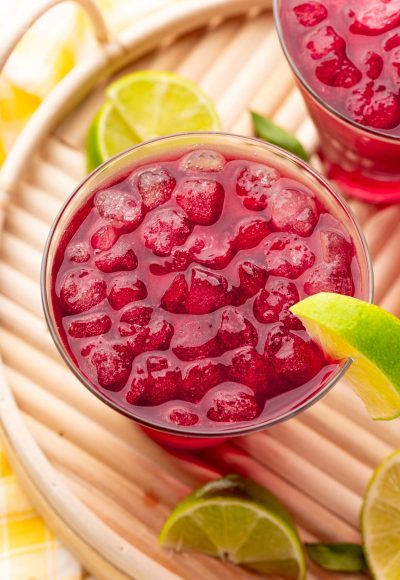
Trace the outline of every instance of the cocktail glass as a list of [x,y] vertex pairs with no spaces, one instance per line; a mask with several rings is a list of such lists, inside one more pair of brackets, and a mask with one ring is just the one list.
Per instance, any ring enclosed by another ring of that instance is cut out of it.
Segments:
[[[166,137],[147,142],[124,151],[99,167],[84,180],[65,202],[50,231],[44,254],[41,283],[43,305],[46,318],[53,339],[62,357],[74,374],[88,390],[110,407],[137,422],[159,442],[180,448],[194,449],[214,445],[227,437],[242,435],[266,428],[294,416],[316,402],[324,395],[342,378],[350,364],[350,359],[327,367],[314,379],[302,386],[275,397],[272,401],[267,414],[263,413],[253,420],[236,423],[221,423],[187,426],[168,424],[157,414],[157,407],[130,405],[117,393],[100,389],[92,383],[79,367],[66,339],[66,335],[56,311],[57,297],[54,290],[54,279],[63,257],[68,239],[77,216],[85,214],[85,209],[96,191],[111,186],[127,175],[136,167],[176,160],[191,151],[208,149],[222,153],[228,161],[238,159],[274,167],[283,175],[299,182],[302,186],[313,192],[328,214],[338,221],[343,229],[353,240],[356,268],[354,275],[355,296],[366,301],[372,301],[372,268],[365,240],[358,223],[344,200],[319,173],[298,158],[287,152],[257,139],[222,133],[192,133]],[[225,184],[225,196],[236,195],[234,191]],[[252,214],[258,218],[263,212],[257,211]]]
[[[294,62],[285,38],[286,33],[281,11],[285,9],[285,0],[274,0],[274,13],[276,26],[281,45],[292,70],[311,117],[316,125],[320,139],[320,154],[327,177],[336,183],[343,193],[373,203],[393,203],[400,202],[400,137],[382,132],[371,127],[366,127],[347,117],[325,101],[310,85],[305,79],[300,66]],[[330,90],[326,85],[323,90]]]

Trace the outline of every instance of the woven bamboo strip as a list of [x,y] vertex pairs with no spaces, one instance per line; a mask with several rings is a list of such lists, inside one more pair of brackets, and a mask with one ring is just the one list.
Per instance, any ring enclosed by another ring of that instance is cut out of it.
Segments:
[[372,421],[371,420],[359,399],[352,393],[349,386],[343,383],[339,383],[330,393],[326,399],[326,403],[333,407],[337,411],[364,428],[384,441],[392,447],[398,445],[399,437],[399,423],[396,421],[392,422]]
[[215,61],[215,55],[220,53],[231,41],[234,35],[243,24],[243,18],[235,18],[221,24],[210,29],[196,41],[190,51],[184,55],[182,60],[178,64],[176,69],[179,74],[190,77],[197,82],[206,74],[212,62]]
[[84,148],[87,134],[87,129],[104,100],[104,89],[106,85],[106,79],[96,87],[84,101],[77,106],[72,120],[65,124],[61,124],[56,133],[57,137],[66,145],[82,153]]
[[269,18],[265,16],[261,17],[251,21],[244,27],[240,28],[238,32],[229,43],[219,56],[218,59],[214,59],[211,66],[206,72],[205,76],[199,79],[204,90],[217,102],[224,90],[228,87],[230,79],[236,77],[240,63],[245,63],[247,58],[263,39],[267,30],[272,26]]
[[343,449],[300,422],[287,422],[275,427],[268,435],[308,461],[346,487],[359,495],[364,493],[370,474],[370,469],[357,459]]
[[[37,186],[31,183],[25,182],[21,183],[16,200],[22,207],[32,215],[43,221],[45,224],[51,224],[60,209],[60,199],[57,199],[51,191],[51,186],[55,182],[49,177],[47,184],[47,188]],[[67,192],[73,191],[68,188]]]
[[[103,86],[100,86],[97,90],[92,92],[88,99],[83,102],[75,113],[73,121],[68,123],[67,127],[61,126],[58,132],[61,138],[74,146],[80,148],[84,145],[87,131],[87,127],[93,118],[95,112],[104,100]],[[194,41],[200,34],[196,32],[191,35],[187,35],[185,39],[177,42],[178,50],[173,46],[162,51],[158,50],[153,53],[151,58],[147,58],[143,61],[132,66],[129,70],[135,70],[138,68],[161,69],[171,69],[180,57],[187,54],[188,50],[188,46],[195,44]]]
[[7,157],[2,167],[2,179],[8,189],[12,190],[14,186],[24,171],[27,164],[30,160],[31,151],[35,150],[43,137],[49,132],[50,127],[54,127],[60,119],[78,103],[83,95],[89,91],[99,77],[107,63],[112,56],[116,57],[123,49],[114,43],[108,45],[94,54],[90,61],[79,63],[74,70],[74,74],[63,78],[46,100],[46,103],[42,103],[27,123],[12,151]]
[[[2,294],[0,294],[0,316],[3,328],[7,329],[19,337],[26,340],[38,350],[45,353],[52,358],[59,361],[60,357],[52,340],[42,317],[38,317]],[[35,333],[30,332],[34,327]]]
[[113,411],[93,397],[69,371],[66,366],[62,364],[61,359],[54,360],[19,338],[1,328],[0,333],[0,342],[5,363],[17,370],[33,382],[37,383],[60,399],[66,401],[89,417],[96,417],[96,413],[100,413],[98,417],[100,425],[104,415]]
[[375,435],[372,434],[369,429],[364,428],[334,409],[322,400],[317,406],[311,408],[306,412],[299,416],[298,420],[324,436],[326,438],[345,450],[351,451],[352,456],[357,458],[370,467],[375,467],[382,457],[386,456],[394,449]]
[[40,151],[40,156],[48,163],[64,171],[65,172],[78,182],[86,175],[86,169],[85,158],[80,151],[70,147],[63,143],[58,139],[54,137],[49,137],[44,143]]
[[[23,391],[26,386],[15,383],[14,389],[18,400],[20,401],[22,410],[29,411],[29,415],[40,421],[42,425],[45,425],[55,431],[55,427],[51,424],[54,419],[56,424],[62,435],[63,441],[70,440],[71,424],[75,425],[79,426],[80,418],[71,416],[66,412],[64,408],[60,409],[62,413],[58,414],[54,409],[54,402],[50,401],[48,395],[38,393],[38,389],[31,385],[30,389],[31,393],[31,398],[34,402],[27,405],[23,399]],[[112,474],[102,479],[98,469],[92,469],[89,459],[86,467],[93,475],[98,482],[98,486],[102,488],[110,484],[114,494],[120,495],[122,493],[121,488],[121,481],[128,481],[124,479],[121,479],[121,475],[116,475],[117,479],[120,478],[120,483],[113,481]],[[58,445],[50,444],[46,445],[46,452],[57,459],[58,463],[65,464],[63,445],[58,439]],[[78,427],[78,433],[71,438],[82,447],[82,434]],[[52,415],[50,423],[44,418],[42,409],[49,409],[48,413]],[[76,470],[84,477],[85,470],[77,460]],[[120,499],[123,506],[125,499],[124,494]],[[96,434],[90,431],[92,436],[97,440]],[[93,453],[87,457],[93,457]],[[70,465],[68,469],[74,469]],[[129,454],[126,459],[129,460]],[[168,463],[165,467],[168,469]],[[117,473],[111,470],[111,473]],[[168,487],[165,492],[168,493]],[[64,426],[64,418],[66,424]],[[111,468],[105,468],[106,470]]]
[[[169,465],[165,456],[162,461],[158,458],[146,456],[136,448],[110,433],[100,425],[42,389],[31,383],[30,388],[32,401],[24,401],[24,381],[13,381],[13,376],[10,372],[14,393],[22,409],[46,426],[77,445],[93,457],[98,459],[118,473],[129,478],[133,477],[139,486],[146,488],[146,485],[168,505],[172,505],[189,490],[183,485],[184,477],[183,472],[175,470],[177,477],[173,476],[174,468],[174,461]],[[157,475],[157,470],[161,465],[165,470],[163,475]],[[154,474],[154,481],[150,482],[145,479],[149,474]],[[189,483],[193,484],[193,480],[189,479]]]
[[[242,570],[239,572],[227,563],[225,564],[220,564],[215,560],[211,558],[207,559],[196,555],[188,554],[179,555],[171,553],[165,554],[165,565],[173,569],[178,570],[181,578],[206,578],[212,580],[218,580],[225,575],[231,578],[236,578],[254,580],[254,576]],[[132,520],[124,518],[124,512],[104,497],[96,490],[89,487],[80,485],[80,481],[69,477],[65,481],[87,505],[109,525],[114,528],[120,533],[122,537],[127,537],[133,544],[132,524]],[[155,545],[157,540],[154,534],[146,545]]]
[[29,278],[4,262],[0,262],[0,290],[4,295],[27,308],[32,313],[40,315],[42,311],[42,308],[40,298],[40,293],[37,284]]
[[257,434],[246,438],[237,439],[237,445],[254,456],[262,463],[268,464],[268,467],[285,478],[291,479],[291,475],[296,474],[295,485],[308,495],[317,498],[318,503],[325,506],[330,511],[354,527],[358,528],[359,515],[361,500],[359,496],[314,465],[288,448],[279,441],[275,440],[270,437]]
[[3,259],[7,262],[11,263],[15,262],[18,269],[37,282],[39,278],[42,256],[38,251],[32,248],[19,238],[7,232],[5,232],[2,237],[2,241]]
[[252,135],[253,129],[249,113],[249,111],[261,112],[268,117],[272,117],[279,105],[287,96],[293,87],[293,81],[286,63],[279,59],[278,62],[270,72],[266,78],[263,77],[263,83],[252,99],[247,105],[247,109],[238,118],[231,127],[232,132],[240,134]]
[[[171,559],[171,553],[158,549],[154,534],[158,533],[171,509],[150,489],[138,487],[128,480],[122,477],[106,466],[68,441],[63,441],[50,429],[29,415],[25,415],[28,424],[43,449],[59,469],[75,478],[77,490],[90,489],[95,497],[97,492],[103,495],[105,508],[100,507],[97,501],[94,505],[97,510],[106,509],[109,518],[116,518],[117,523],[121,515],[126,523],[125,532],[130,540],[134,539],[143,551],[152,550],[151,556],[155,558],[166,566]],[[203,565],[211,566],[209,560],[196,556],[189,558],[183,558],[182,562],[187,573],[195,573],[200,574],[202,569],[205,575],[207,571]],[[211,569],[221,572],[221,566],[217,561],[212,561]],[[230,572],[233,577],[242,577],[242,572],[233,568]],[[139,534],[148,534],[150,529],[153,533],[151,543],[146,537],[142,538]],[[187,487],[187,493],[191,488]]]
[[395,268],[391,267],[393,263],[393,259],[400,246],[400,224],[398,224],[396,228],[394,228],[392,234],[390,231],[386,236],[386,241],[380,252],[376,257],[374,262],[375,284],[375,300],[378,304],[383,297],[387,288],[394,282],[397,277],[398,273]]
[[[121,475],[68,440],[61,437],[45,424],[24,410],[25,416],[29,418],[31,429],[35,431],[35,438],[40,441],[41,447],[51,461],[56,462],[58,467],[62,467],[79,477],[117,503],[146,526],[155,531],[160,530],[163,523],[170,512],[170,508],[163,503],[160,498],[150,491],[145,490],[127,478]],[[150,502],[152,509],[148,509]],[[187,491],[191,490],[188,485]]]
[[[294,472],[293,477],[294,481],[286,480],[283,475],[276,473],[268,463],[268,456],[264,465],[259,458],[261,450],[255,449],[254,457],[248,456],[243,450],[231,445],[224,445],[206,452],[207,458],[222,467],[226,473],[236,472],[252,479],[269,489],[281,499],[294,516],[297,523],[310,533],[324,541],[336,541],[340,538],[350,541],[359,541],[359,532],[341,518],[319,503],[302,490],[297,487],[297,480]],[[242,440],[238,439],[235,444],[239,446]]]
[[65,192],[70,192],[76,187],[77,183],[76,179],[72,178],[67,172],[43,160],[36,158],[32,164],[30,174],[30,182],[40,190],[44,190],[52,194],[60,200],[65,201]]
[[260,70],[264,70],[268,71],[274,68],[275,63],[277,59],[281,58],[279,48],[276,42],[275,31],[271,25],[264,31],[264,37],[257,48],[247,60],[246,66],[243,70],[223,93],[217,101],[219,111],[223,126],[230,130],[237,120],[239,113],[244,110],[257,92],[262,87],[264,75],[260,75]]
[[398,276],[396,281],[394,281],[381,300],[381,306],[392,312],[396,316],[400,317],[400,276]]
[[[66,441],[62,442],[53,431],[28,415],[25,415],[28,425],[46,453],[54,462],[59,469],[73,477],[79,486],[79,490],[90,489],[93,497],[92,504],[96,511],[103,511],[115,524],[120,521],[126,522],[124,536],[162,564],[167,566],[172,563],[170,553],[158,548],[154,533],[159,531],[170,509],[149,489],[134,486],[131,482],[117,475],[113,470],[108,468],[78,447]],[[201,558],[186,558],[181,562],[177,562],[178,568],[174,571],[179,572],[195,573],[196,567],[206,573]],[[101,502],[105,507],[101,506],[97,496],[102,496]],[[216,564],[216,568],[220,570],[220,565]]]
[[399,223],[400,221],[400,206],[389,206],[376,213],[368,220],[363,229],[365,236],[367,240],[370,253],[373,259],[376,257],[386,244],[387,240],[387,235],[383,236],[383,232],[390,234]]
[[[139,27],[132,31],[123,32],[119,37],[119,43],[126,48],[126,63],[133,61],[135,56],[139,57],[158,45],[160,40],[163,36],[162,31],[167,30],[169,22],[173,22],[176,35],[179,35],[180,31],[198,27],[202,18],[204,23],[209,21],[210,15],[221,14],[225,12],[226,16],[238,14],[244,11],[244,7],[249,5],[248,0],[205,0],[200,4],[195,0],[189,0],[184,7],[177,4],[167,10],[155,14]],[[76,122],[73,127],[78,131],[67,134],[65,125],[58,134],[62,133],[67,142],[76,147],[82,146],[86,134],[82,128],[88,126]],[[114,58],[114,65],[116,69],[124,64],[124,53]],[[270,6],[270,2],[266,0],[252,0],[252,5],[264,7]],[[227,78],[231,76],[227,70],[223,70],[216,77],[216,81],[222,76]],[[254,35],[250,34],[246,44],[254,42]],[[96,66],[93,62],[92,75],[96,74]],[[190,10],[196,12],[196,16],[190,17]],[[131,48],[135,45],[135,51]],[[246,46],[245,42],[242,49]]]
[[375,215],[376,211],[374,207],[370,205],[364,203],[359,200],[353,199],[348,199],[348,203],[354,213],[362,226],[363,226],[367,223],[369,219]]
[[294,89],[274,115],[274,120],[277,124],[286,128],[291,132],[295,132],[306,118],[306,112],[304,103],[298,90]]
[[[70,418],[68,414],[64,412],[64,410],[58,415],[54,410],[52,406],[47,403],[42,405],[42,401],[40,404],[40,409],[47,409],[49,413],[51,418],[53,418],[57,423],[58,417],[62,419],[64,418],[67,424],[67,425],[78,424],[79,424],[79,422]],[[83,435],[79,434],[75,436],[77,436],[79,440],[83,440]],[[35,395],[34,400],[41,401],[41,397],[36,396]]]
[[152,60],[151,68],[162,70],[175,70],[181,61],[184,55],[188,53],[201,36],[203,31],[200,29],[189,33],[177,38],[175,35],[165,38],[158,48]]
[[19,207],[14,204],[9,204],[7,212],[7,217],[6,221],[7,231],[27,242],[33,247],[42,251],[48,232],[48,228],[45,223],[37,218],[30,215],[26,210]]
[[[318,136],[317,131],[314,125],[309,117],[305,117],[307,118],[302,122],[297,131],[296,134],[298,138],[303,145],[304,142],[306,151],[312,156],[314,154],[318,146]],[[314,167],[316,165],[315,160],[313,163]]]

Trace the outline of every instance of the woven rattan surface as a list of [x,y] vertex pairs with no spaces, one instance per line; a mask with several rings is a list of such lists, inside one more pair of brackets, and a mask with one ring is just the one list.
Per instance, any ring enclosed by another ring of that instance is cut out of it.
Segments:
[[[198,555],[172,555],[157,546],[157,534],[170,509],[195,485],[216,475],[216,470],[235,471],[251,477],[276,493],[293,513],[304,540],[358,541],[360,503],[373,467],[400,443],[399,421],[386,424],[371,422],[360,403],[345,384],[339,384],[325,399],[297,418],[262,433],[251,435],[202,454],[201,463],[183,460],[168,453],[146,438],[132,422],[112,411],[86,391],[62,362],[46,328],[40,300],[39,277],[42,252],[51,223],[64,200],[85,175],[84,142],[88,125],[102,99],[103,79],[83,102],[46,138],[27,164],[7,208],[1,247],[0,276],[0,344],[6,380],[16,399],[19,413],[28,429],[26,438],[29,451],[31,434],[54,469],[61,486],[86,505],[121,542],[121,553],[130,545],[137,549],[130,558],[149,558],[163,567],[155,569],[115,564],[127,574],[147,579],[168,578],[168,570],[183,578],[249,578],[251,573]],[[146,68],[176,71],[198,82],[217,104],[225,131],[252,134],[248,108],[261,112],[295,133],[312,153],[318,140],[279,46],[270,12],[212,20],[209,24],[177,38],[164,36],[161,46],[116,73]],[[375,273],[375,302],[400,315],[400,205],[379,209],[351,200],[350,204],[361,223],[373,258]],[[57,513],[67,526],[54,525],[74,550],[75,543],[64,530],[74,528],[70,515],[64,518],[62,496]],[[12,432],[20,427],[16,422],[6,430],[10,453],[18,464],[23,442],[17,454]],[[42,480],[44,499],[36,502],[52,524],[54,514],[43,505],[49,496],[46,478]],[[95,547],[107,561],[115,560],[104,534],[104,542]],[[311,567],[308,578],[335,578]],[[80,539],[92,546],[92,529]],[[24,459],[18,467],[22,475],[30,472]],[[88,553],[86,565],[95,559]],[[93,566],[93,572],[108,577]]]

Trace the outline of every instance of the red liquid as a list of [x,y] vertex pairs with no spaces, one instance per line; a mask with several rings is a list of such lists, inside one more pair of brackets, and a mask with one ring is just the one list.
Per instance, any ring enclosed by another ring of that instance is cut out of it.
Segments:
[[294,410],[322,389],[338,365],[325,359],[319,348],[309,339],[299,320],[287,309],[304,296],[325,290],[361,296],[360,275],[352,240],[340,224],[305,185],[279,173],[276,169],[245,160],[225,159],[219,152],[195,151],[182,158],[134,168],[125,178],[95,193],[71,221],[54,259],[52,299],[59,331],[70,357],[93,386],[122,410],[155,427],[193,433],[217,433],[222,436],[243,425],[256,425]]
[[352,125],[334,114],[318,102],[312,94],[302,86],[303,95],[321,135],[322,154],[329,176],[338,181],[346,192],[374,202],[398,201],[400,197],[399,179],[400,175],[398,160],[400,152],[400,143],[396,139],[400,134],[400,0],[327,0],[320,2],[302,2],[298,0],[280,0],[280,16],[284,40],[288,53],[304,82],[325,103],[342,116],[359,125]]

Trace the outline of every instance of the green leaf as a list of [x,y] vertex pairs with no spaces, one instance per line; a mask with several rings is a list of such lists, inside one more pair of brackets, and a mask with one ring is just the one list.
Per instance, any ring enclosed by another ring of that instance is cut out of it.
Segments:
[[251,112],[253,122],[256,134],[257,137],[265,141],[280,147],[296,155],[306,161],[310,158],[302,145],[296,137],[274,123],[269,119],[255,112]]
[[336,543],[332,544],[316,543],[311,544],[305,544],[306,550],[311,560],[317,564],[322,568],[326,570],[338,572],[362,572],[367,571],[367,566],[363,550],[360,545],[349,543]]

